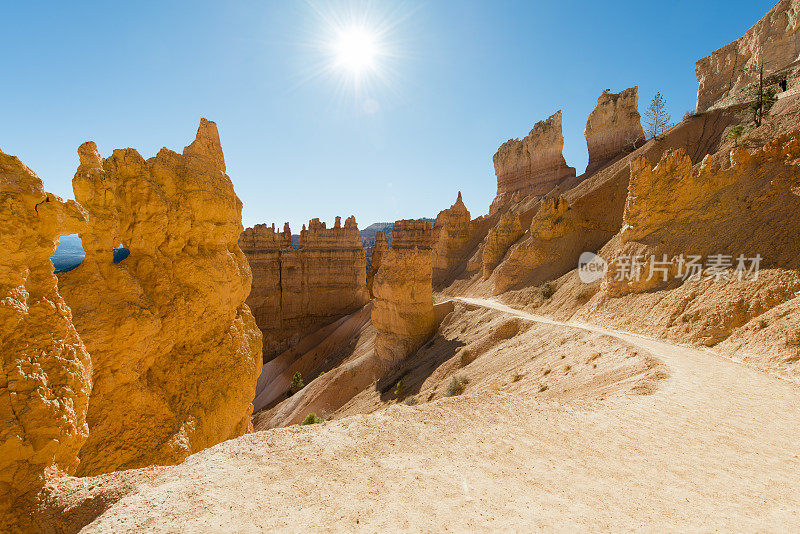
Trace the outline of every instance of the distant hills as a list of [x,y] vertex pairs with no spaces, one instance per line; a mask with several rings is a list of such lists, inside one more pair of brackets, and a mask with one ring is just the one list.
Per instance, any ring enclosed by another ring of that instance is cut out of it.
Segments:
[[[362,238],[362,243],[365,249],[373,247],[375,240],[375,236],[378,231],[384,231],[386,234],[388,244],[391,245],[392,241],[392,232],[393,222],[378,222],[370,225],[360,231]],[[419,220],[434,223],[435,219],[429,218],[420,218]]]
[[62,236],[58,247],[54,254],[50,257],[56,273],[69,271],[75,268],[82,262],[85,257],[85,253],[82,247],[81,240],[77,234]]
[[[80,237],[75,234],[63,236],[60,239],[59,245],[50,259],[53,264],[55,273],[67,272],[76,268],[82,262],[85,257],[85,253],[82,247],[82,243]],[[113,250],[113,263],[119,263],[130,255],[130,251],[122,246]]]

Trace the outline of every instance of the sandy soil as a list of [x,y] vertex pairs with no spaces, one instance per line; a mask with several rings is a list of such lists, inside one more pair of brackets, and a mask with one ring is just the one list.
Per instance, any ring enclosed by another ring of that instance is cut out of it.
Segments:
[[554,329],[588,331],[616,338],[656,357],[668,368],[668,376],[648,395],[617,395],[601,399],[544,399],[513,389],[470,389],[463,395],[412,406],[399,404],[368,415],[356,415],[318,425],[289,427],[250,434],[193,455],[182,464],[169,469],[115,504],[83,532],[100,532],[436,531],[624,530],[665,531],[790,531],[800,529],[800,387],[710,352],[577,323],[564,323],[536,316],[484,299],[461,299],[523,320],[552,325]]

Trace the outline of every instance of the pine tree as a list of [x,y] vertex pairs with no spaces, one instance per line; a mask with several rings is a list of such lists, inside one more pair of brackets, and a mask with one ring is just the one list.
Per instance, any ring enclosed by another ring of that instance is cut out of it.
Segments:
[[666,100],[658,91],[653,98],[644,115],[644,120],[646,127],[645,132],[648,138],[653,138],[657,139],[668,128],[670,124],[671,117],[666,110]]

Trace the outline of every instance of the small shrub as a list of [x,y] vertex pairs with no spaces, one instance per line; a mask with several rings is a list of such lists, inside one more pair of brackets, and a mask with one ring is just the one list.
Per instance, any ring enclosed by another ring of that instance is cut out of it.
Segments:
[[291,394],[294,394],[301,390],[304,386],[304,382],[301,374],[298,370],[293,376],[290,387]]
[[683,120],[685,120],[696,117],[700,116],[700,112],[699,114],[696,110],[690,110],[686,111],[683,117]]
[[415,396],[411,396],[407,398],[406,398],[404,402],[405,405],[412,406],[418,404],[418,398]]
[[476,356],[473,352],[466,348],[465,348],[460,351],[460,367],[464,367],[468,365],[473,362],[476,358]]
[[553,286],[550,282],[546,282],[540,286],[540,290],[542,297],[546,300],[552,297],[555,292],[555,288]]
[[735,145],[739,146],[738,145],[739,138],[741,138],[745,131],[745,126],[741,124],[734,126],[728,131],[727,137],[734,141]]
[[301,425],[306,425],[323,423],[324,421],[325,420],[320,417],[316,415],[318,414],[312,412],[308,414],[302,422]]
[[400,379],[396,384],[394,392],[394,395],[399,398],[403,397],[405,392],[405,387],[404,380]]
[[459,376],[454,376],[451,380],[449,384],[446,392],[446,396],[450,397],[454,396],[459,395],[464,392],[466,386],[469,382],[469,379],[467,377]]

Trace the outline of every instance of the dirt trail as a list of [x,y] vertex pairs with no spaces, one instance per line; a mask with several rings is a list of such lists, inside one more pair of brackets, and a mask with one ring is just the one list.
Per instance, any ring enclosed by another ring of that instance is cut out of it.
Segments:
[[155,531],[216,532],[319,531],[529,531],[533,530],[756,531],[800,530],[800,387],[708,352],[578,323],[564,323],[526,313],[487,299],[455,299],[561,328],[580,328],[612,335],[649,350],[666,364],[671,374],[652,395],[633,395],[579,403],[544,402],[506,392],[475,392],[413,407],[398,405],[370,415],[355,416],[310,427],[297,426],[246,435],[197,454],[114,505],[83,532]]

